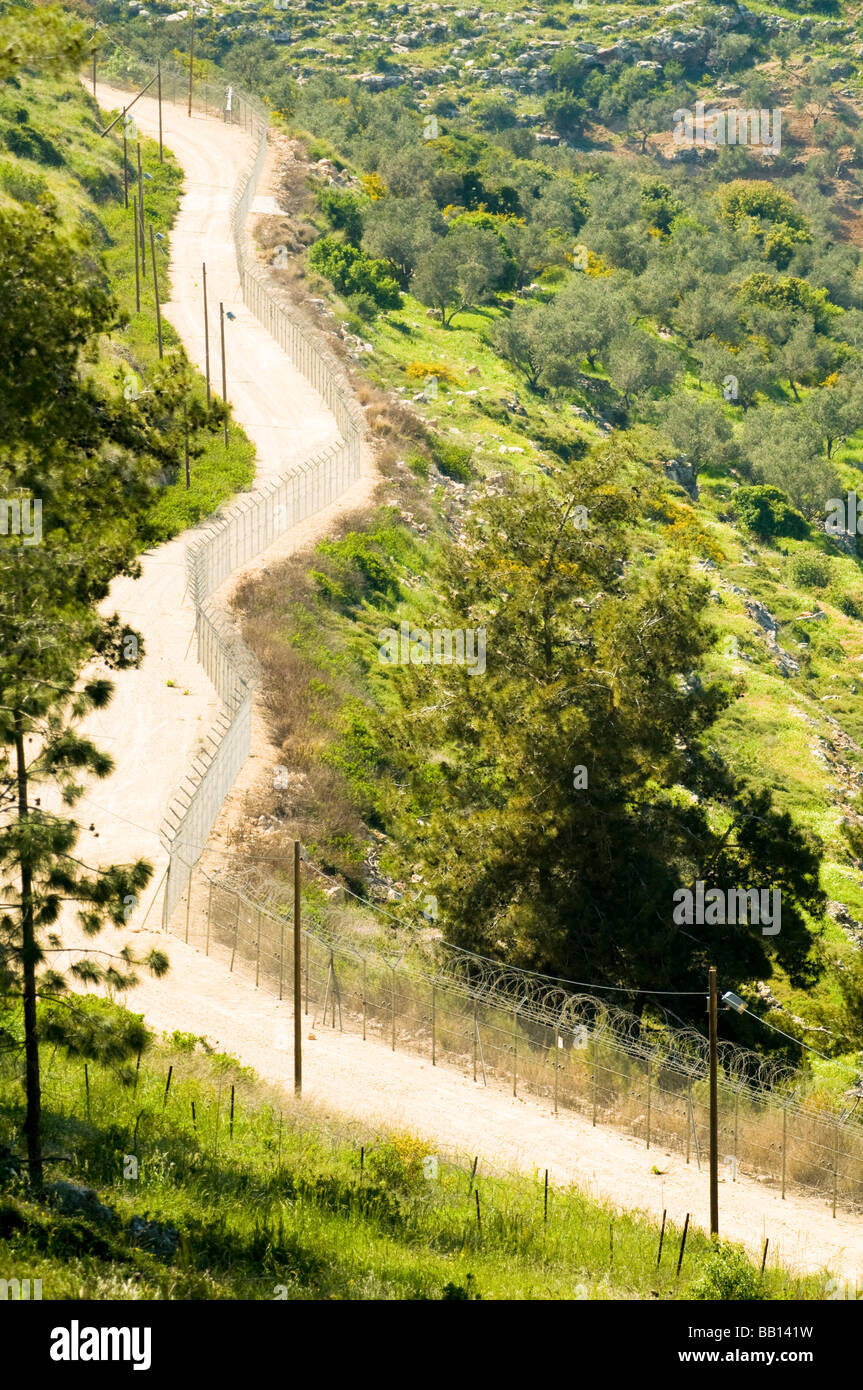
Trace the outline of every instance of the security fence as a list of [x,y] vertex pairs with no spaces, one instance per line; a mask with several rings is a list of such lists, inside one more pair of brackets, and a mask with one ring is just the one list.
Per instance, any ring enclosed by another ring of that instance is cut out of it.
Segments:
[[[324,929],[302,931],[304,1011],[316,1025],[352,1032],[461,1067],[478,1084],[495,1083],[529,1091],[559,1110],[573,1110],[598,1123],[617,1125],[653,1150],[676,1150],[700,1167],[705,1164],[708,1145],[708,1087],[704,1038],[690,1030],[656,1029],[590,995],[572,993],[564,984],[490,962],[439,943],[390,959],[357,947]],[[271,288],[254,258],[243,227],[266,154],[267,116],[261,104],[234,89],[228,111],[225,83],[197,82],[193,88],[193,111],[241,125],[254,140],[254,156],[234,191],[232,222],[245,303],[327,402],[343,441],[246,496],[195,538],[187,552],[189,590],[195,603],[198,656],[224,704],[223,714],[165,818],[162,840],[170,854],[163,913],[165,926],[282,999],[291,990],[293,939],[289,914],[195,868],[225,796],[249,752],[255,662],[209,597],[225,579],[293,525],[333,500],[359,474],[363,419],[336,360]],[[720,1154],[731,1182],[742,1172],[786,1190],[790,1185],[826,1198],[834,1209],[863,1210],[863,1129],[855,1120],[820,1111],[795,1098],[793,1075],[727,1043],[721,1047],[719,1106]],[[101,66],[100,79],[135,88],[149,81],[153,68],[120,53]],[[188,78],[164,64],[161,74],[163,101],[185,102]]]
[[[556,1112],[574,1111],[596,1124],[617,1126],[658,1154],[673,1150],[706,1171],[709,1145],[709,1091],[706,1038],[693,1030],[653,1025],[561,982],[490,961],[437,940],[391,955],[363,948],[340,933],[338,908],[330,906],[302,935],[301,975],[304,1013],[316,1028],[330,1028],[430,1057],[432,1063],[456,1066],[476,1083],[539,1096]],[[801,1189],[827,1200],[833,1209],[863,1211],[863,1127],[853,1118],[818,1109],[798,1096],[804,1078],[788,1066],[723,1041],[719,1049],[719,1152],[726,1182],[745,1174],[779,1189]],[[176,935],[280,999],[292,998],[294,959],[291,901],[266,903],[198,866],[186,885],[168,928]]]
[[[261,102],[226,84],[199,80],[191,84],[192,112],[240,126],[253,140],[253,156],[238,180],[231,202],[231,223],[244,302],[325,401],[335,419],[341,439],[237,500],[226,512],[198,530],[187,548],[187,587],[195,606],[198,660],[210,678],[225,708],[178,790],[164,818],[160,837],[169,857],[163,905],[164,924],[186,886],[226,796],[250,751],[252,699],[257,679],[256,662],[209,598],[230,575],[261,553],[291,527],[336,500],[360,475],[364,416],[352,396],[339,362],[289,303],[274,292],[257,260],[244,226],[267,154],[268,113]],[[169,104],[188,104],[190,87],[188,75],[163,62],[155,68],[119,47],[97,67],[100,81],[136,91],[155,80],[148,93]]]

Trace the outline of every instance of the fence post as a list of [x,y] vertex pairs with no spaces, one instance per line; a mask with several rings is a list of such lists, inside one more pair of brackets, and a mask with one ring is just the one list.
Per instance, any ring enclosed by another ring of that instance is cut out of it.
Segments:
[[212,880],[210,880],[208,899],[207,920],[207,926],[205,950],[205,954],[209,956],[210,933],[211,927],[212,909],[213,891],[214,885]]
[[362,1035],[364,1042],[366,1039],[366,1022],[367,1000],[367,967],[366,958],[363,959],[362,1006],[363,1013],[362,1020]]
[[432,981],[432,1008],[431,1023],[432,1045],[432,1065],[436,1066],[436,982]]
[[734,1170],[732,1181],[736,1183],[738,1151],[738,1129],[739,1107],[739,1091],[735,1091],[735,1110],[734,1133],[734,1157],[735,1161]]
[[560,1048],[559,1037],[559,1025],[555,1024],[555,1031],[554,1056],[554,1112],[556,1116],[558,1112],[558,1088],[559,1066],[559,1052]]
[[833,1192],[832,1213],[834,1220],[836,1216],[837,1193],[838,1181],[838,1160],[839,1138],[839,1124],[834,1120],[834,1151],[833,1174]]
[[256,953],[256,988],[259,988],[260,970],[261,940],[262,916],[260,907],[257,907],[258,928],[257,932]]
[[477,1011],[476,1001],[474,1002],[473,1013],[473,1079],[475,1083],[477,1079],[477,1040],[478,1034]]
[[241,909],[240,902],[241,902],[239,893],[236,893],[236,912],[234,938],[231,960],[229,970],[233,970],[234,963],[238,941],[239,922]]
[[651,1058],[647,1059],[647,1102],[646,1125],[646,1148],[648,1151],[650,1147],[651,1127]]
[[787,1134],[787,1105],[783,1105],[783,1127],[782,1150],[781,1194],[783,1201],[785,1197],[786,1177]]
[[598,1041],[596,1035],[594,1035],[593,1056],[593,1112],[592,1123],[595,1128],[596,1122],[597,1110],[598,1088]]
[[188,945],[189,937],[190,908],[193,883],[194,865],[189,869],[189,875],[187,887],[187,897],[185,927],[185,943]]
[[283,997],[284,971],[285,957],[285,932],[286,920],[283,914],[281,917],[280,940],[279,988],[279,1000],[282,1001]]
[[391,1049],[395,1052],[395,967],[391,967]]
[[517,1009],[513,1008],[513,1096],[516,1097],[517,1093]]

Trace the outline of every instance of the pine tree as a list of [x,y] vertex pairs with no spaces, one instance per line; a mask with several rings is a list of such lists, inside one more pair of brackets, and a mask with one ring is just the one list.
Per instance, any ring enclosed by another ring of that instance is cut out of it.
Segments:
[[[473,508],[462,545],[453,548],[440,579],[441,609],[425,626],[486,628],[486,671],[482,676],[454,663],[393,667],[397,704],[379,735],[397,782],[406,789],[394,839],[404,846],[400,870],[422,875],[422,890],[438,898],[440,924],[449,940],[487,955],[580,981],[659,988],[700,988],[707,962],[718,964],[728,980],[764,978],[778,959],[798,982],[812,978],[811,917],[821,913],[817,852],[786,816],[732,775],[708,742],[711,728],[734,692],[698,675],[715,636],[706,612],[707,586],[691,569],[688,555],[644,552],[644,524],[662,503],[657,484],[617,445],[578,463],[578,475],[538,493],[519,483]],[[768,939],[750,924],[684,930],[673,922],[673,892],[701,878],[720,887],[773,886],[782,889],[782,934]]]

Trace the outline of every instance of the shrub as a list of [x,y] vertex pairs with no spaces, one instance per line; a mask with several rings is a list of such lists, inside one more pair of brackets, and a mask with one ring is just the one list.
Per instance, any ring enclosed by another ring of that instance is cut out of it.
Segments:
[[396,1133],[390,1141],[379,1145],[370,1151],[368,1158],[368,1166],[371,1174],[388,1187],[407,1192],[424,1188],[425,1182],[423,1160],[431,1152],[427,1143],[410,1133]]
[[691,1286],[691,1297],[696,1300],[758,1300],[764,1297],[759,1275],[750,1263],[744,1251],[728,1242],[721,1242],[703,1258],[700,1275]]
[[750,530],[762,536],[780,536],[803,540],[809,533],[809,527],[804,517],[792,507],[786,494],[771,484],[739,487],[733,496],[732,508],[739,521]]
[[841,612],[847,616],[859,620],[863,620],[863,605],[859,600],[848,594],[842,594],[836,598],[836,605]]
[[50,196],[47,181],[39,175],[30,172],[24,168],[10,163],[3,163],[0,167],[0,186],[12,197],[18,201],[35,204],[45,200]]
[[116,198],[122,194],[122,174],[112,167],[106,167],[100,164],[87,162],[79,168],[78,173],[79,180],[86,191],[94,201],[101,203]]
[[356,195],[349,192],[342,192],[328,188],[322,188],[318,194],[318,204],[333,229],[344,231],[347,241],[354,245],[358,245],[363,235],[363,222],[362,203]]
[[388,262],[370,257],[357,248],[332,236],[325,236],[314,244],[309,253],[309,264],[314,270],[328,278],[340,294],[353,297],[352,306],[358,312],[356,297],[362,296],[373,302],[377,309],[395,309],[401,307],[402,298]]
[[448,384],[457,384],[459,379],[454,371],[445,364],[417,361],[412,361],[407,364],[405,368],[406,375],[411,379],[425,379],[433,376],[440,382]]
[[803,553],[790,557],[787,563],[788,580],[800,587],[822,589],[830,583],[831,569],[829,558],[817,552]]
[[64,158],[51,141],[29,125],[23,124],[7,129],[3,138],[8,149],[20,158],[27,158],[54,167],[64,164]]
[[378,311],[378,306],[374,298],[368,294],[362,293],[349,296],[347,301],[352,311],[351,317],[357,322],[358,327],[354,330],[358,336],[362,336],[361,330],[376,318]]
[[440,472],[456,481],[466,483],[470,481],[472,474],[470,466],[473,450],[470,448],[439,437],[433,437],[430,443],[433,458]]
[[408,455],[406,462],[410,471],[420,478],[427,479],[429,474],[429,464],[427,459],[421,452],[414,451]]
[[399,591],[396,575],[378,538],[365,532],[352,531],[339,540],[328,540],[320,542],[317,548],[319,554],[328,557],[333,570],[328,574],[314,573],[315,581],[320,591],[337,604],[350,606],[376,596],[396,597]]

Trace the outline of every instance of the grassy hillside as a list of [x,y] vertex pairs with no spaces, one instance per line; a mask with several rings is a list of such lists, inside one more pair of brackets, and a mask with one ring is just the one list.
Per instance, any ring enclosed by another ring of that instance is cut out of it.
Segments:
[[[659,1229],[639,1213],[622,1215],[572,1189],[549,1188],[546,1222],[543,1180],[489,1172],[483,1162],[473,1183],[470,1160],[435,1152],[416,1135],[350,1126],[269,1090],[249,1071],[192,1035],[176,1033],[150,1042],[136,1068],[71,1061],[46,1049],[43,1076],[48,1190],[40,1203],[20,1180],[11,1142],[21,1123],[21,1086],[8,1053],[0,1054],[0,1271],[42,1281],[43,1299],[560,1299],[823,1298],[826,1276],[795,1279],[769,1267],[764,1275],[730,1244],[717,1253],[702,1234],[689,1231],[680,1277],[676,1273],[682,1231],[668,1224],[658,1268]],[[74,996],[70,1002],[98,1024],[112,1020],[112,1005]],[[17,1019],[0,1016],[0,1037],[17,1036]]]

